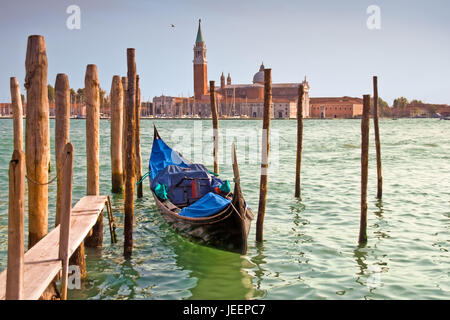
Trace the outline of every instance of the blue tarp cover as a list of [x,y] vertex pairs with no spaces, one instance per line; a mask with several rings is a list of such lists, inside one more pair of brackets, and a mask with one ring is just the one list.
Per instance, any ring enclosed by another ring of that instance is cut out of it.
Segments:
[[167,165],[164,169],[160,170],[156,177],[151,179],[151,189],[154,190],[158,184],[165,184],[168,190],[175,186],[179,184],[181,180],[186,179],[200,179],[209,180],[209,184],[211,189],[207,191],[212,191],[216,187],[220,187],[224,182],[218,178],[210,174],[206,167],[201,164],[191,164],[186,167],[182,167],[175,165]]
[[[212,176],[204,166],[200,164],[191,164],[188,168],[184,168],[174,165],[169,165],[165,168],[161,170],[155,178],[151,180],[151,189],[156,192],[156,188],[161,185],[165,185],[167,189],[167,197],[172,203],[178,206],[185,205],[189,205],[195,202],[209,192],[214,191],[214,188],[219,187],[224,183],[216,177]],[[195,184],[196,193],[195,198],[192,190],[192,184]]]
[[180,156],[177,152],[173,150],[161,139],[155,139],[153,142],[151,155],[149,165],[151,172],[150,176],[152,181],[157,175],[160,171],[170,165],[176,165],[185,168],[189,166],[189,162]]
[[[191,164],[178,153],[168,146],[161,138],[154,139],[149,163],[151,188],[154,192],[158,185],[164,185],[167,191],[167,197],[173,204],[178,205],[188,204],[179,214],[188,217],[205,217],[215,214],[219,212],[229,205],[230,201],[212,192],[214,188],[222,186],[224,182],[218,178],[211,175],[207,169],[202,164]],[[194,180],[198,199],[192,196],[192,186]],[[196,201],[191,204],[191,201]]]
[[226,199],[214,193],[210,192],[204,196],[193,204],[189,206],[182,209],[179,215],[192,218],[205,217],[213,215],[223,210],[230,204],[231,200]]

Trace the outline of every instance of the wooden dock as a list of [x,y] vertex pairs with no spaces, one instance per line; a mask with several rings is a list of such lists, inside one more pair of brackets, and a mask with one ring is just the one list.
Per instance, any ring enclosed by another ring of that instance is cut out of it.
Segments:
[[[46,289],[62,269],[62,263],[59,258],[60,224],[49,233],[24,254],[24,259],[23,292],[22,298],[26,300],[38,300]],[[71,210],[69,250],[69,257],[77,249],[89,233],[99,218],[108,202],[108,196],[85,196],[79,200],[77,204]],[[6,293],[6,285],[7,269],[0,273],[0,300],[4,300]]]

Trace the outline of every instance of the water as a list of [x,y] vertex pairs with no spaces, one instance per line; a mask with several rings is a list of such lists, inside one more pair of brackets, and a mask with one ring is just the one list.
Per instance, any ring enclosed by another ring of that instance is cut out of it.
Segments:
[[[118,222],[119,244],[111,245],[107,226],[105,230],[104,246],[101,251],[87,249],[88,276],[81,289],[68,292],[71,299],[450,299],[450,146],[449,142],[450,122],[431,119],[401,119],[397,121],[385,120],[380,122],[384,181],[384,197],[382,203],[376,200],[376,167],[372,126],[369,169],[368,218],[368,244],[362,248],[357,245],[360,208],[360,120],[306,120],[304,130],[302,201],[294,199],[295,150],[296,146],[296,121],[274,120],[271,125],[275,139],[272,143],[274,157],[280,160],[271,165],[263,245],[255,244],[255,220],[250,231],[248,254],[243,256],[197,245],[185,240],[170,229],[160,216],[149,193],[148,182],[144,187],[144,199],[135,201],[135,243],[132,261],[122,259],[123,223],[123,196],[113,196],[113,209]],[[220,121],[222,142],[225,134],[239,136],[238,148],[242,186],[247,202],[256,212],[259,194],[259,155],[252,157],[253,145],[261,143],[255,132],[263,122],[250,120]],[[186,157],[199,157],[198,152],[189,153],[189,135],[174,129],[188,128],[187,134],[201,126],[205,135],[211,131],[210,121],[174,120],[142,120],[142,154],[144,163],[148,163],[152,140],[153,122],[157,123],[161,136],[170,144],[177,144]],[[8,162],[12,153],[12,120],[0,120],[0,182],[4,187],[0,189],[0,271],[6,267],[8,179]],[[71,120],[71,139],[75,147],[74,203],[85,194],[85,120]],[[101,194],[110,194],[109,121],[101,120]],[[55,206],[55,183],[49,188],[50,218],[49,226],[53,225]],[[231,163],[221,164],[221,177],[232,179]],[[209,143],[200,154],[209,155],[213,147]],[[230,139],[227,144],[220,154],[228,156]],[[204,161],[212,169],[212,161],[209,157]],[[243,139],[245,132],[255,133]],[[55,124],[51,121],[52,133]]]

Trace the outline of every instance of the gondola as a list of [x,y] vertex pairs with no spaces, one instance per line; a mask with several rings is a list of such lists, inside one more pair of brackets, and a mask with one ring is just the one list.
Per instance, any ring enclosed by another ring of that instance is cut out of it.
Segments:
[[239,174],[235,146],[232,151],[233,159],[234,185],[234,192],[230,192],[229,183],[221,180],[200,164],[193,164],[178,152],[170,148],[161,138],[155,126],[154,131],[154,139],[149,163],[150,181],[150,187],[156,204],[163,218],[181,235],[195,242],[220,249],[243,254],[247,252],[247,238],[254,215],[251,209],[247,205],[242,195],[240,187]]

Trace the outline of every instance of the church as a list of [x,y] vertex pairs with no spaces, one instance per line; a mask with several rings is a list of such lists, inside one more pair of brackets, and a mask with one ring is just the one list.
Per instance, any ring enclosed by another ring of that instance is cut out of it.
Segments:
[[[310,86],[306,78],[300,83],[272,83],[272,118],[296,118],[297,110],[298,86],[303,83],[304,89],[303,114],[305,118],[313,117],[320,118],[352,118],[360,115],[359,110],[362,114],[362,99],[346,97],[338,98],[309,98]],[[211,116],[209,88],[206,53],[207,51],[201,27],[201,20],[199,20],[197,35],[194,46],[193,71],[194,96],[189,98],[162,96],[153,98],[153,115],[169,117],[196,117],[203,118]],[[264,66],[262,63],[259,69],[254,75],[252,83],[246,84],[233,84],[229,72],[226,79],[222,72],[219,84],[215,86],[216,100],[219,116],[223,118],[231,117],[254,118],[262,118],[264,102]]]
[[[235,116],[255,118],[261,118],[263,115],[264,91],[264,66],[262,63],[259,70],[255,73],[251,84],[232,84],[231,77],[229,72],[225,83],[225,77],[223,72],[220,77],[220,86],[215,87],[217,99],[216,103],[219,115],[223,117],[231,117]],[[206,47],[201,28],[201,20],[199,20],[197,35],[194,47],[193,71],[194,77],[194,97],[196,108],[195,112],[201,117],[210,116],[210,100],[208,84],[206,52]],[[272,83],[272,100],[273,104],[272,109],[274,118],[289,118],[296,117],[297,100],[299,83]],[[303,82],[304,88],[304,92],[303,113],[305,117],[309,117],[309,85],[305,78]]]

